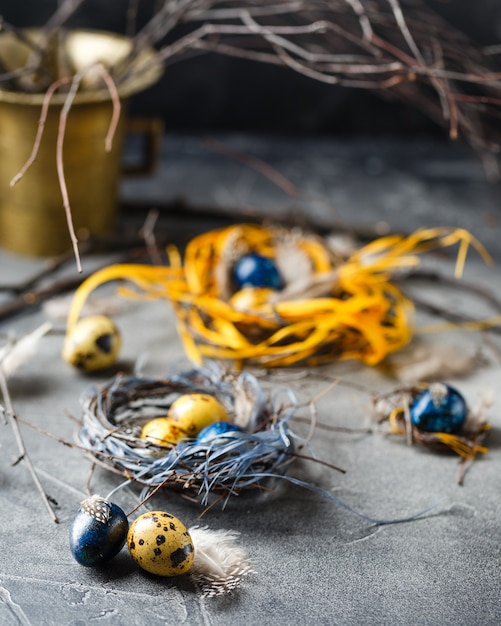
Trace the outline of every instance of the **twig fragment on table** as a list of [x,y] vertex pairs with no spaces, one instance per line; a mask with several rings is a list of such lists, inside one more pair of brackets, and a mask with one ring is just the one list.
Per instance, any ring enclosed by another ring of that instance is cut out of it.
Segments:
[[27,466],[36,487],[53,521],[57,523],[60,522],[51,505],[51,499],[47,496],[25,446],[14,409],[8,386],[7,379],[32,356],[39,339],[44,335],[50,325],[46,324],[31,333],[4,347],[0,356],[0,390],[3,400],[3,405],[0,404],[0,409],[12,428],[18,449],[19,455],[14,464],[24,461]]

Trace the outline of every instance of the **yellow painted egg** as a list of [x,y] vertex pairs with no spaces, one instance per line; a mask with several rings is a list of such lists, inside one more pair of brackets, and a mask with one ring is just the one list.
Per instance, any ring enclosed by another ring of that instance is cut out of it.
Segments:
[[196,393],[182,395],[176,399],[171,406],[168,413],[168,417],[172,419],[176,424],[186,432],[188,437],[196,437],[199,432],[204,428],[209,425],[216,422],[229,421],[229,418],[224,408],[218,400],[210,394]]
[[130,554],[136,563],[143,569],[153,574],[161,576],[175,576],[183,574],[189,571],[193,563],[194,557],[194,545],[187,528],[179,519],[167,512],[161,511],[153,511],[144,514],[137,518],[130,526],[127,537],[127,543]]
[[108,368],[116,362],[121,345],[121,336],[113,321],[106,315],[94,315],[80,319],[66,337],[63,345],[62,356],[67,363],[86,372]]
[[277,292],[272,289],[264,287],[244,287],[235,293],[230,299],[230,303],[237,311],[248,311],[264,305],[269,302],[271,296]]
[[175,421],[168,417],[158,417],[146,423],[141,430],[140,438],[146,439],[156,446],[165,447],[170,447],[189,436],[183,428]]

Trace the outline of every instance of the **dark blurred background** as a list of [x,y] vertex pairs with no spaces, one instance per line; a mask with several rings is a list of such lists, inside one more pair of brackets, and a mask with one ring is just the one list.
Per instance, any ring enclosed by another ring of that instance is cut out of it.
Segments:
[[[411,104],[385,99],[371,92],[330,86],[304,77],[288,69],[216,55],[205,55],[168,67],[162,80],[151,89],[134,97],[132,104],[132,114],[163,117],[169,132],[211,131],[237,131],[281,134],[336,135],[421,135],[446,136],[445,131],[434,124]],[[501,41],[501,0],[427,0],[427,4],[480,46],[496,44]],[[86,0],[71,21],[72,26],[102,29],[125,33],[128,0]],[[57,8],[57,0],[0,0],[0,14],[7,21],[17,26],[36,26],[42,24]],[[157,0],[145,0],[140,4],[139,23],[149,15]]]

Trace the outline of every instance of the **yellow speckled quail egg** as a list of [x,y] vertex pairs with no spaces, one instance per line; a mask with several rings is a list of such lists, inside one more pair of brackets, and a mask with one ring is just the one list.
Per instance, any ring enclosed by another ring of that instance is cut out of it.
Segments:
[[183,395],[176,399],[171,406],[168,413],[168,418],[170,418],[181,428],[185,431],[188,437],[195,437],[202,429],[211,424],[216,422],[229,421],[229,418],[224,408],[218,400],[210,394],[196,393],[192,393]]
[[184,429],[179,426],[179,424],[172,419],[167,417],[159,417],[151,420],[144,425],[141,431],[140,438],[146,439],[156,446],[165,447],[169,447],[188,437],[188,435]]
[[107,368],[115,363],[121,346],[121,336],[113,321],[106,315],[94,315],[80,319],[66,336],[63,346],[62,357],[67,363],[83,371],[88,372]]
[[127,537],[127,544],[130,553],[135,562],[144,570],[153,574],[167,577],[180,575],[189,571],[193,564],[194,558],[194,546],[190,534],[185,526],[179,519],[167,512],[161,511],[152,511],[144,514],[137,518],[130,526]]

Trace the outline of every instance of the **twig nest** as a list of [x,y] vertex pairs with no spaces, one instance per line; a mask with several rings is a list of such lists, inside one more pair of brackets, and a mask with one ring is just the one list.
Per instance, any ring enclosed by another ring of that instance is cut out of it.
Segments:
[[126,514],[119,506],[106,500],[99,496],[95,495],[83,501],[71,524],[69,537],[70,549],[73,556],[78,563],[87,567],[94,567],[107,562],[116,556],[120,551],[125,543],[129,526]]
[[194,545],[186,526],[176,517],[165,511],[151,511],[140,516],[131,524],[127,536],[127,543],[130,554],[136,563],[144,570],[155,575],[168,577],[181,575],[186,573],[191,569],[194,559]]
[[111,366],[116,362],[121,346],[121,336],[115,324],[107,315],[92,315],[79,320],[67,334],[63,345],[62,356],[67,363],[85,372],[105,369]]
[[452,386],[442,382],[424,383],[398,388],[373,399],[374,418],[381,423],[387,422],[389,426],[388,433],[405,436],[408,444],[418,444],[437,451],[449,451],[461,456],[462,463],[457,482],[462,483],[465,462],[473,460],[478,453],[487,453],[488,449],[481,444],[491,427],[486,418],[487,403],[482,405],[481,409],[471,409],[462,394]]
[[[271,477],[284,475],[293,457],[295,436],[288,423],[297,410],[297,400],[291,391],[268,398],[257,379],[249,373],[231,374],[215,365],[210,368],[195,368],[163,378],[143,378],[121,375],[114,377],[102,386],[90,388],[82,399],[83,409],[82,424],[78,434],[79,442],[99,464],[136,482],[148,491],[158,486],[178,490],[206,505],[211,497],[223,498],[247,489],[255,488]],[[178,441],[174,435],[174,426],[183,434]]]

